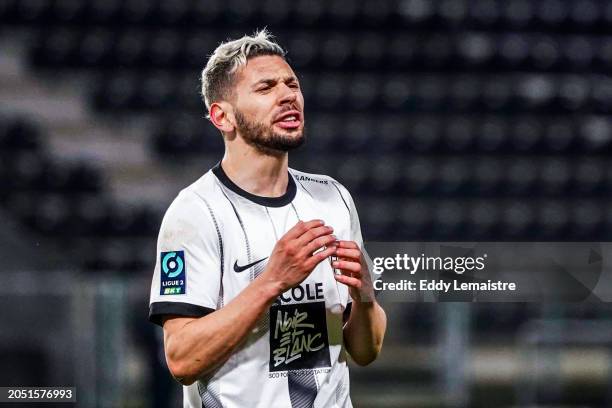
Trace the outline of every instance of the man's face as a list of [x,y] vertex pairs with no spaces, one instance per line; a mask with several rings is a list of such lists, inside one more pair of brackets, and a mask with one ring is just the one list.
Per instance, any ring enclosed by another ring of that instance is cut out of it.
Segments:
[[259,56],[248,60],[247,64],[238,72],[234,92],[235,98],[234,111],[238,133],[249,144],[266,153],[286,152],[300,146],[304,141],[304,116],[303,112],[304,100],[298,81],[293,71],[284,59],[278,56]]

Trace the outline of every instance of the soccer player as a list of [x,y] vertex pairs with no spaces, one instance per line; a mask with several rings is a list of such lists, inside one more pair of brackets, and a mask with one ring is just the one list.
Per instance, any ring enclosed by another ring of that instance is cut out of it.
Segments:
[[351,407],[346,353],[359,365],[370,364],[380,352],[386,327],[386,315],[374,298],[356,210],[350,193],[331,177],[304,173],[288,167],[288,152],[304,143],[304,102],[298,79],[284,57],[286,52],[264,31],[219,45],[210,57],[202,73],[202,92],[210,121],[222,133],[226,152],[220,163],[178,194],[165,214],[158,237],[158,254],[150,296],[150,321],[163,326],[166,359],[172,375],[183,384],[184,406],[193,408],[236,407]]

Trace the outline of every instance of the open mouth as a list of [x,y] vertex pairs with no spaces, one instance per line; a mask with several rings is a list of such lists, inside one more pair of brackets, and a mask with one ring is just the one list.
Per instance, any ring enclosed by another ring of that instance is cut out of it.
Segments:
[[297,111],[290,111],[281,115],[274,123],[280,127],[284,129],[295,129],[300,127],[301,121],[301,114]]

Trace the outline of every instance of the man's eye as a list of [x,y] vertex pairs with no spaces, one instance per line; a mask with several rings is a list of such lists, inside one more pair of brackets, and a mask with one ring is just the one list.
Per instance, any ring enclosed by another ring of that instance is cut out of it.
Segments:
[[295,89],[299,89],[299,85],[296,83],[292,83],[288,85],[290,86],[288,87]]

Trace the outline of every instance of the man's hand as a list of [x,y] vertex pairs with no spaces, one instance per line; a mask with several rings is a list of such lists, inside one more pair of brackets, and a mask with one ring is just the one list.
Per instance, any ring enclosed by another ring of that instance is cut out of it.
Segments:
[[338,260],[332,262],[332,266],[342,273],[335,275],[335,279],[339,282],[345,284],[349,287],[349,292],[352,299],[356,302],[370,302],[374,300],[374,293],[373,286],[365,259],[358,245],[353,241],[338,241],[338,245],[336,253]]
[[334,276],[338,282],[346,284],[349,288],[350,295],[353,300],[350,316],[343,330],[345,345],[354,362],[360,365],[366,365],[375,360],[381,351],[386,327],[386,313],[375,300],[373,286],[365,259],[359,246],[354,241],[339,241],[336,253],[338,260],[332,262],[332,266],[342,273]]
[[[306,222],[300,221],[285,234],[276,244],[271,254],[265,270],[260,277],[277,285],[279,295],[291,288],[296,286],[308,277],[308,276],[317,265],[328,257],[335,255],[337,238],[332,234],[333,228],[324,225],[322,220],[314,220]],[[317,251],[324,247],[326,248],[312,255]]]

